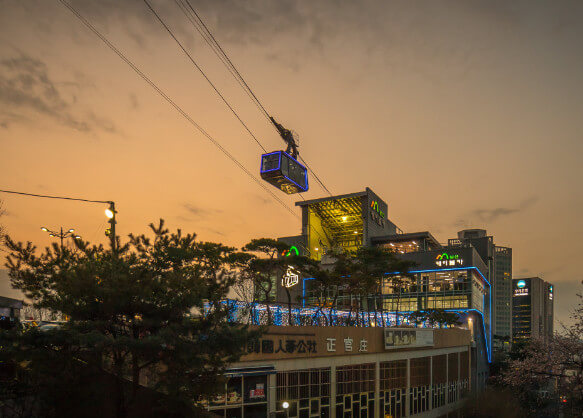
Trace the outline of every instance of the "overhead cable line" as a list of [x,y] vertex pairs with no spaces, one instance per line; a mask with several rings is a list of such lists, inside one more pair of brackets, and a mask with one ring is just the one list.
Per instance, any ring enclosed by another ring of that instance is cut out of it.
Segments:
[[87,199],[77,198],[58,196],[48,195],[44,195],[29,193],[15,191],[5,190],[0,190],[0,192],[5,193],[36,197],[54,199],[67,200],[80,201],[92,203],[103,203],[108,204],[113,203],[110,201],[91,200]]
[[[207,26],[188,0],[174,0],[188,19],[219,58],[239,83],[264,116],[265,116],[269,123],[274,125],[270,117],[270,115],[239,72]],[[188,5],[188,9],[184,4]]]
[[[218,42],[203,20],[193,7],[189,0],[177,0],[175,1],[183,13],[207,43],[237,81],[268,121],[279,134],[277,126],[261,102],[254,93],[230,59]],[[319,177],[304,159],[300,156],[299,158],[311,173],[323,189],[332,197],[332,194]],[[188,7],[186,9],[185,2]]]
[[[188,11],[184,5],[175,0],[176,3],[200,34],[238,82],[248,95],[258,106],[261,112],[266,116],[270,123],[275,124],[265,109],[261,104],[220,46],[212,34],[189,3],[188,4],[193,12],[197,17],[200,23],[199,25],[185,10]],[[262,148],[266,153],[266,151],[242,120],[235,112],[232,107],[207,76],[191,55],[177,38],[169,27],[151,5],[148,0],[143,0],[150,10],[182,50],[228,107],[235,115],[249,133]],[[306,200],[302,193],[298,193],[305,202]],[[201,31],[200,24],[204,27],[205,31]],[[315,228],[316,234],[323,238]],[[312,174],[320,181],[316,175],[312,170]],[[329,193],[328,189],[320,182],[325,189]],[[304,165],[308,166],[303,159]],[[212,39],[214,43],[209,40]]]
[[215,92],[222,100],[248,132],[263,151],[268,152],[264,147],[233,108],[209,78],[182,44],[177,38],[169,27],[162,19],[154,9],[148,0],[143,0],[144,2],[160,23],[166,30],[186,55],[199,72],[201,73],[206,80],[211,86]]
[[[175,0],[176,3],[197,30],[234,77],[247,94],[258,106],[260,110],[267,118],[271,124],[276,125],[259,101],[218,43],[212,34],[189,3],[191,9],[199,21],[199,25],[192,17],[184,5]],[[268,151],[265,148],[244,122],[224,96],[218,89],[206,74],[201,67],[178,39],[170,28],[156,11],[148,0],[143,0],[146,5],[155,16],[160,23],[195,67],[202,75],[221,99],[265,153]],[[200,24],[205,30],[201,30]],[[302,194],[299,195],[305,200]],[[303,159],[302,160],[307,167],[307,165]]]
[[269,189],[246,168],[228,151],[202,127],[194,121],[190,115],[186,112],[132,62],[103,35],[83,16],[72,6],[66,0],[59,0],[61,4],[71,11],[77,18],[117,55],[129,66],[151,87],[161,96],[193,126],[200,132],[214,145],[262,188],[295,217],[299,219],[299,217],[290,207]]

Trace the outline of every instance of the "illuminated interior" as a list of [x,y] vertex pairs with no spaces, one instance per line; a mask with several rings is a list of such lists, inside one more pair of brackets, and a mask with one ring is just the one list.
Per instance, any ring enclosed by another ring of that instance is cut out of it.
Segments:
[[418,232],[414,233],[398,234],[392,236],[378,237],[373,239],[374,243],[381,247],[399,254],[415,252],[431,251],[438,250],[442,248],[441,244],[428,232]]
[[416,252],[420,251],[420,246],[419,242],[415,240],[399,242],[391,242],[386,244],[382,244],[381,247],[392,251],[396,253],[404,254],[405,253]]
[[311,256],[319,260],[328,249],[335,247],[340,247],[346,250],[354,250],[358,248],[362,245],[363,235],[363,222],[361,198],[355,196],[323,201],[309,204],[308,209],[308,244]]

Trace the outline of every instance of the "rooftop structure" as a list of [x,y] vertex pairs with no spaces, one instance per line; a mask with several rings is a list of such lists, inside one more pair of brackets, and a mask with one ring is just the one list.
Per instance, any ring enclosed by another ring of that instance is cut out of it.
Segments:
[[296,202],[296,205],[302,207],[302,233],[306,254],[319,261],[326,250],[335,247],[341,247],[349,250],[353,250],[363,245],[371,245],[373,237],[396,234],[399,228],[387,218],[388,205],[369,188],[362,192],[354,193],[304,201]]

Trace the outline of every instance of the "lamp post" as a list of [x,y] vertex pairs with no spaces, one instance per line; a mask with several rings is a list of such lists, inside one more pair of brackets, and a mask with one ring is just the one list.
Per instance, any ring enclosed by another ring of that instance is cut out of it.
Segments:
[[63,248],[63,243],[64,239],[68,237],[72,237],[74,239],[78,239],[82,238],[80,236],[75,234],[75,230],[72,228],[66,231],[63,230],[63,227],[60,227],[60,232],[56,232],[49,229],[43,226],[41,230],[48,233],[50,237],[55,237],[60,238],[60,243],[61,251]]

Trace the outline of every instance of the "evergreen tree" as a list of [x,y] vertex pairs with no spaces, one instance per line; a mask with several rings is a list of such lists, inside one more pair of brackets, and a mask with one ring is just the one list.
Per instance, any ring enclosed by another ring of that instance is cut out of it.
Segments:
[[[276,281],[281,280],[288,269],[291,268],[300,276],[309,277],[313,276],[318,269],[318,263],[304,256],[292,255],[284,257],[279,256],[283,251],[289,249],[289,244],[269,238],[262,238],[253,240],[244,246],[243,249],[249,257],[243,270],[244,276],[251,283],[254,288],[254,302],[259,301],[266,304],[268,306],[277,299],[275,293],[277,286]],[[292,312],[292,304],[291,295],[288,288],[283,286],[287,296],[288,313],[289,325],[301,325],[299,324],[294,324]],[[271,309],[267,309],[267,316],[266,320],[268,325],[273,324],[273,319]]]
[[[75,404],[76,391],[84,378],[95,385],[103,381],[103,396],[114,398],[112,415],[103,412],[96,415],[121,417],[142,415],[137,412],[145,398],[157,398],[166,415],[170,415],[170,408],[178,405],[177,417],[187,415],[200,395],[211,394],[223,385],[220,375],[228,363],[239,359],[246,339],[255,336],[246,327],[226,322],[230,310],[222,303],[248,257],[222,244],[195,241],[195,234],[169,233],[161,219],[159,226],[150,225],[155,237],[129,235],[131,240],[113,253],[102,246],[94,246],[78,241],[76,250],[52,246],[39,255],[32,244],[17,243],[7,238],[7,246],[11,252],[7,264],[13,286],[23,291],[36,308],[46,309],[66,315],[68,321],[58,328],[44,332],[36,329],[2,334],[0,342],[3,357],[15,360],[28,380],[25,386],[40,392],[39,416],[66,415]],[[63,398],[64,394],[55,393],[55,387],[73,395],[66,398],[66,407],[55,402],[55,396]]]

